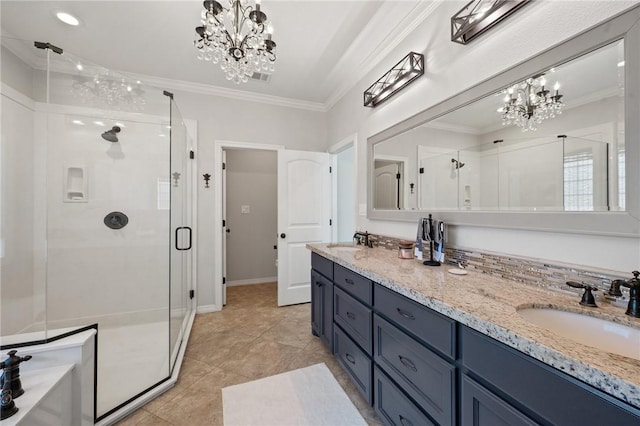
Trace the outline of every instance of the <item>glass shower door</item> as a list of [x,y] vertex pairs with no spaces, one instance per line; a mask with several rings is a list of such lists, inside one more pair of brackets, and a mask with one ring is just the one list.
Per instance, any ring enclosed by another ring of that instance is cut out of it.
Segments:
[[191,308],[191,259],[193,236],[191,225],[191,189],[190,180],[191,172],[189,158],[190,142],[181,113],[172,98],[171,103],[171,188],[170,192],[171,212],[171,237],[169,309],[170,339],[170,363],[172,370],[177,358],[186,328]]

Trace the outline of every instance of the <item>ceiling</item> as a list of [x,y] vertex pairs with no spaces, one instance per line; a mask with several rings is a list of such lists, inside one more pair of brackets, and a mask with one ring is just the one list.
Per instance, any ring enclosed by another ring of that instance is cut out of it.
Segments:
[[[52,43],[75,55],[113,70],[141,76],[152,83],[163,84],[169,81],[184,88],[213,93],[220,92],[227,96],[256,97],[274,101],[285,100],[291,104],[310,109],[325,110],[333,104],[406,36],[408,32],[425,19],[441,0],[426,1],[414,0],[349,0],[345,1],[313,0],[282,1],[278,0],[262,0],[262,8],[273,25],[277,56],[276,69],[269,82],[250,81],[240,85],[227,81],[218,65],[198,60],[193,44],[196,26],[200,25],[202,1],[13,1],[1,0],[0,6],[2,36]],[[70,12],[82,22],[78,27],[71,27],[59,21],[54,15],[59,11]]]

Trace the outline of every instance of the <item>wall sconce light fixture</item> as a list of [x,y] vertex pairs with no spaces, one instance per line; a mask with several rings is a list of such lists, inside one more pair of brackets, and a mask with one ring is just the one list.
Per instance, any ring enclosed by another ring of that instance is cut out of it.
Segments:
[[205,188],[209,188],[209,183],[211,176],[210,174],[206,173],[203,176],[205,183]]
[[451,18],[451,41],[463,44],[467,44],[474,39],[479,36],[528,3],[531,0],[473,0]]
[[364,93],[364,106],[369,107],[374,107],[398,92],[414,80],[424,74],[424,55],[415,52],[411,52],[399,62],[390,70],[368,88]]

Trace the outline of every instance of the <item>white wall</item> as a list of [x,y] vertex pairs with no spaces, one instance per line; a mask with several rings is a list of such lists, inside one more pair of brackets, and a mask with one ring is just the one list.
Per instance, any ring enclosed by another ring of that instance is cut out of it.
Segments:
[[[466,47],[450,41],[450,19],[466,2],[445,1],[387,57],[383,60],[328,112],[328,140],[339,140],[350,134],[357,133],[363,136],[359,142],[357,164],[366,164],[366,138],[371,136],[528,58],[622,11],[636,3],[625,1],[547,1],[533,2]],[[480,227],[450,227],[449,237],[452,245],[541,258],[627,272],[637,268],[640,257],[640,243],[638,239],[480,228]],[[362,107],[362,92],[409,51],[424,52],[426,68],[425,75],[398,94],[375,109]],[[390,221],[373,221],[361,216],[358,225],[361,229],[413,239],[416,224]],[[366,203],[366,168],[358,168],[358,203]]]
[[[52,322],[87,317],[94,320],[98,316],[148,311],[153,319],[166,319],[169,296],[169,204],[158,200],[158,180],[169,181],[169,137],[157,136],[166,132],[166,123],[119,120],[110,121],[101,126],[94,124],[93,118],[67,114],[49,113],[48,118],[48,139],[37,143],[47,145],[47,252],[48,256],[47,283],[47,321]],[[87,203],[64,202],[65,188],[64,169],[69,166],[86,167],[88,186]],[[103,222],[105,216],[112,211],[124,212],[129,218],[129,225],[119,230],[109,229]],[[101,138],[101,133],[110,128],[117,121],[122,122],[118,143],[111,143]],[[85,125],[73,124],[74,119],[82,119]]]
[[[231,231],[226,235],[227,247],[227,263],[226,278],[229,285],[239,281],[253,281],[263,279],[272,279],[277,276],[276,259],[277,252],[273,247],[277,242],[277,153],[273,151],[241,150],[226,150],[226,213],[227,228]],[[242,206],[249,206],[247,214],[242,212]]]
[[216,273],[221,273],[214,269],[213,261],[215,250],[213,238],[214,226],[222,226],[213,222],[214,214],[214,190],[205,188],[201,176],[206,173],[213,175],[214,162],[222,160],[214,158],[214,141],[246,142],[256,144],[281,145],[289,149],[325,152],[327,150],[326,113],[240,100],[217,96],[180,91],[175,90],[174,97],[184,117],[198,121],[198,151],[196,157],[198,164],[198,222],[197,226],[198,240],[198,279],[197,290],[198,306],[210,308],[215,305],[221,306],[221,302],[215,299],[213,281]]

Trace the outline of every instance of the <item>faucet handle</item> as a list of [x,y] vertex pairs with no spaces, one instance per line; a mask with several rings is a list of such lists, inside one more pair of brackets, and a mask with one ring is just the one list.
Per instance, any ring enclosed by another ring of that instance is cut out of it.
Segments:
[[586,284],[572,281],[567,281],[566,284],[571,287],[576,288],[582,288],[585,290],[579,303],[581,305],[591,307],[597,307],[594,296],[593,297],[592,291],[597,291],[597,288]]
[[623,281],[619,284],[621,285],[628,288],[633,289],[640,289],[640,280],[639,275],[640,277],[640,272],[638,271],[634,271],[631,273],[635,276],[627,281]]

